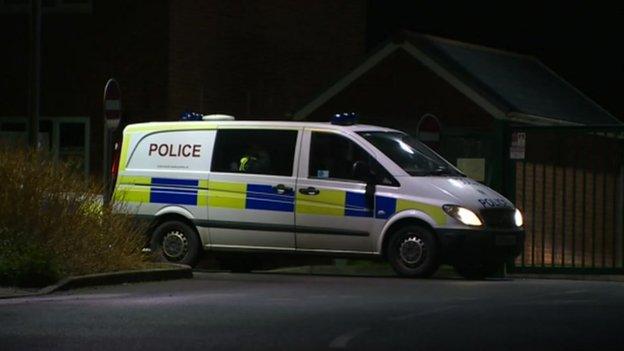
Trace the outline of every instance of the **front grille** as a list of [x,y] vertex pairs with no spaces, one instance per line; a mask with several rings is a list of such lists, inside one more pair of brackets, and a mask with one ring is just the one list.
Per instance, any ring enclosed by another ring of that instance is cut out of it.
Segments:
[[492,208],[490,209],[484,209],[480,211],[481,216],[484,221],[485,225],[489,228],[502,229],[511,229],[516,228],[515,223],[514,217],[515,211],[512,209],[508,209]]

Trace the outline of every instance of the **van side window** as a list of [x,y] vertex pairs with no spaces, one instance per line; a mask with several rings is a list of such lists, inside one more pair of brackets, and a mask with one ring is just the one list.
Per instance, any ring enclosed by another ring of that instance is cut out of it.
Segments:
[[360,147],[349,139],[334,133],[312,132],[311,137],[310,147],[309,168],[308,172],[310,178],[325,179],[334,179],[351,180],[360,181],[353,174],[353,166],[356,161],[361,161],[368,162],[368,154]]
[[312,132],[311,136],[308,178],[322,179],[348,180],[362,182],[353,173],[353,166],[355,162],[360,161],[367,163],[374,174],[378,184],[394,186],[398,186],[398,182],[367,152],[358,145],[347,138],[337,134],[320,132]]
[[294,155],[297,137],[297,130],[270,130],[248,129],[223,129],[217,131],[212,163],[210,171],[220,172],[291,176],[293,171]]

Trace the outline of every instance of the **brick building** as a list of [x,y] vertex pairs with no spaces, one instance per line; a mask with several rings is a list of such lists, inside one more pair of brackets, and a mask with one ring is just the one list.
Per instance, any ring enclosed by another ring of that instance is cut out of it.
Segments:
[[[73,160],[87,172],[98,174],[101,169],[102,122],[102,91],[107,78],[115,77],[121,85],[124,115],[129,122],[177,119],[181,111],[188,109],[210,113],[227,113],[242,118],[288,118],[287,114],[365,55],[366,1],[325,1],[305,2],[281,0],[257,2],[253,1],[200,0],[192,1],[154,0],[146,1],[98,0],[43,0],[42,31],[42,77],[40,138],[56,158]],[[0,59],[0,138],[14,142],[24,142],[27,128],[29,40],[29,0],[0,0],[0,34],[4,49]]]

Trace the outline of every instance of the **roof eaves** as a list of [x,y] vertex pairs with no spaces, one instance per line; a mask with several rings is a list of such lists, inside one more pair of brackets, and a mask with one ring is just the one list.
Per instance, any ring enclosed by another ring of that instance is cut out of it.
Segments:
[[533,125],[538,125],[551,126],[555,125],[568,126],[581,126],[585,124],[566,121],[561,119],[552,118],[528,114],[516,111],[512,111],[507,114],[505,118],[511,121],[525,123]]
[[[532,55],[520,54],[503,50],[492,48],[482,46],[429,35],[407,32],[404,36],[425,45],[429,42],[440,42],[449,45],[459,46],[467,49],[484,51],[533,61],[567,86],[572,89],[583,98],[587,100],[604,114],[609,116],[614,123],[620,125],[623,123],[590,98],[545,65],[536,57]],[[459,65],[459,72],[453,72],[459,79],[466,82],[473,81],[472,88],[475,92],[480,92],[482,96],[487,96],[491,103],[501,106],[501,109],[509,111],[502,119],[508,119],[512,116],[525,116],[520,118],[525,122],[542,124],[544,123],[562,125],[585,125],[580,123],[557,118],[539,116],[518,112],[518,107],[513,105],[512,103],[495,92],[485,87],[481,86],[479,79],[468,74],[462,80],[461,64],[455,62],[455,66]],[[441,59],[437,60],[439,62],[450,61],[452,64],[454,61],[442,53],[437,53],[434,49],[433,54],[441,55]]]
[[614,124],[620,125],[624,124],[620,120],[611,114],[610,112],[603,108],[603,107],[574,86],[538,59],[534,57],[529,57],[548,72],[561,81],[570,88],[582,97],[588,101],[595,107],[611,118]]
[[451,39],[428,34],[422,34],[409,32],[405,35],[409,42],[409,38],[417,38],[431,42],[439,42],[468,49],[474,50],[478,50],[497,54],[501,54],[515,57],[519,58],[523,58],[532,57],[532,56],[490,47],[480,45],[471,43],[468,43]]

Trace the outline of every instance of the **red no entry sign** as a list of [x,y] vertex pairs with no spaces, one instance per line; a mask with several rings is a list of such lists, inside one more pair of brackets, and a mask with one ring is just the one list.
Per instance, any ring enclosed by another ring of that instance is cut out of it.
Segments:
[[418,124],[417,128],[418,132],[418,136],[421,141],[428,142],[438,142],[441,128],[438,119],[434,115],[430,114],[425,114],[421,119]]
[[121,118],[121,94],[118,82],[114,79],[109,79],[106,84],[104,90],[103,107],[104,113],[104,117],[106,121],[107,128],[111,129],[115,129],[118,125]]

